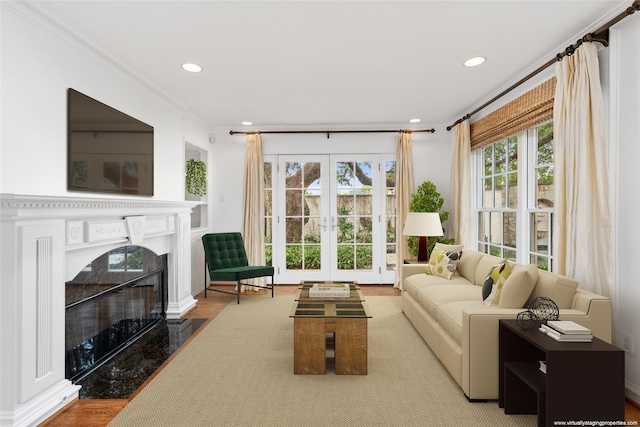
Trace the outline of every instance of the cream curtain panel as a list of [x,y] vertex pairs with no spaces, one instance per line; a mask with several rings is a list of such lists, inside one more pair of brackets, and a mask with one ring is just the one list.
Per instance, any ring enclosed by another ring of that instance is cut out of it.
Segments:
[[401,132],[398,136],[397,142],[396,161],[396,240],[397,244],[396,253],[396,268],[394,288],[402,288],[401,280],[403,263],[405,258],[408,253],[407,239],[402,233],[406,216],[409,211],[411,196],[414,190],[413,173],[412,134],[408,132]]
[[454,239],[457,244],[470,245],[471,199],[471,150],[470,129],[469,120],[467,119],[454,127],[455,143],[454,150],[452,155],[451,176],[451,190],[450,213],[448,222],[447,233],[449,237]]
[[557,87],[555,95],[554,116],[556,205],[554,222],[555,250],[554,260],[557,272],[571,277],[579,282],[581,288],[609,297],[612,293],[611,219],[609,205],[609,193],[604,106],[600,81],[597,47],[594,43],[585,43],[571,56],[556,64]]
[[[265,265],[266,261],[264,243],[264,222],[263,218],[264,206],[264,176],[261,134],[248,134],[245,163],[244,184],[244,210],[242,234],[249,265]],[[261,278],[249,279],[245,281],[251,285],[266,286],[266,277]],[[250,290],[258,290],[258,288],[242,285],[241,291]]]

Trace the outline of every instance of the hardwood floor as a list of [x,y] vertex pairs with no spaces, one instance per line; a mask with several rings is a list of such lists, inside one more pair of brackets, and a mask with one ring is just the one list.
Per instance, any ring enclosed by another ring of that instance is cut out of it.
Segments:
[[[56,427],[102,427],[107,425],[153,377],[152,375],[129,399],[105,400],[77,400],[71,403],[64,409],[43,423],[41,426]],[[197,306],[183,317],[190,318],[204,318],[209,319],[207,323],[221,312],[228,303],[235,301],[235,296],[216,292],[208,292],[205,300],[203,292],[195,297],[198,301]],[[364,296],[400,296],[400,291],[389,286],[370,285],[360,285]],[[640,404],[627,400],[625,404],[625,415],[626,421],[640,421]],[[294,295],[298,290],[298,285],[280,285],[275,288],[275,295]],[[242,293],[252,296],[267,295],[271,292],[267,290],[261,290],[257,292]],[[160,371],[181,350],[177,350],[156,372]],[[230,289],[230,286],[220,286],[221,289]],[[187,345],[188,341],[183,345]]]

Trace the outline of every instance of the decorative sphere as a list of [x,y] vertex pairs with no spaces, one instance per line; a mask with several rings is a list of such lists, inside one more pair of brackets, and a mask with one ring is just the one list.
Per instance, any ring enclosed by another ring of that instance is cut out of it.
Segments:
[[538,326],[541,324],[547,324],[545,323],[550,320],[554,321],[559,319],[559,309],[556,303],[552,300],[546,297],[538,297],[531,302],[528,307],[528,311],[532,312],[533,316],[532,316]]
[[536,328],[550,320],[558,320],[559,316],[559,310],[557,304],[552,300],[546,297],[537,297],[529,305],[527,310],[522,312],[518,313],[516,320],[517,324],[524,330]]
[[532,329],[536,327],[536,323],[532,316],[531,312],[529,310],[518,313],[516,320],[516,322],[523,330],[527,330]]

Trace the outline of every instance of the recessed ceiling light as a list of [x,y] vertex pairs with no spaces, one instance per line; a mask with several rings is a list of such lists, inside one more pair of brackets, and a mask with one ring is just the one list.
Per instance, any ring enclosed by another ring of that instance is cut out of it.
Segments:
[[243,125],[248,126],[254,125],[253,124],[253,123],[249,121],[244,121],[240,123]]
[[409,122],[412,123],[417,123],[421,122],[421,119],[417,118],[412,118],[414,119],[410,119]]
[[182,66],[183,69],[189,72],[197,73],[202,71],[203,69],[203,67],[197,64],[193,63],[183,63]]
[[468,67],[472,67],[477,66],[485,62],[486,58],[481,56],[476,56],[478,57],[473,57],[469,59],[464,62],[464,66]]

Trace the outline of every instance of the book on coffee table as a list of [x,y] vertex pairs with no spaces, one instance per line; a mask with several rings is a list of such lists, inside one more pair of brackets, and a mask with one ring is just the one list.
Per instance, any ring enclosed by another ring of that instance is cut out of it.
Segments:
[[318,297],[333,298],[350,297],[350,288],[349,284],[345,283],[314,283],[309,290],[309,297]]

